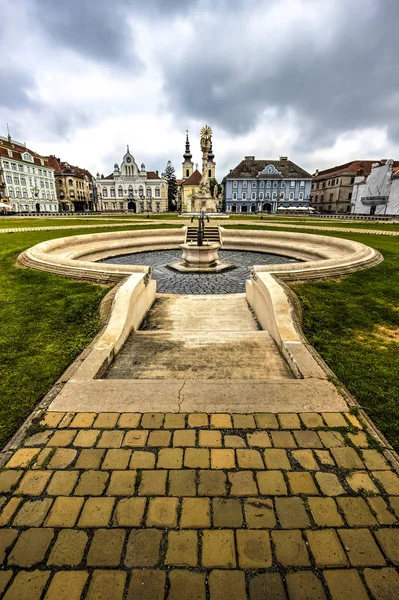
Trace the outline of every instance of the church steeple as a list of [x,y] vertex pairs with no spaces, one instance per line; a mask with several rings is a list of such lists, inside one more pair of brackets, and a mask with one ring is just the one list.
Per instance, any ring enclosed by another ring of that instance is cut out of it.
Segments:
[[183,157],[186,160],[184,161],[188,161],[192,160],[192,155],[190,149],[190,144],[188,134],[188,128],[186,131],[185,154],[184,152]]
[[211,142],[210,150],[208,153],[208,176],[214,178],[215,178],[215,171],[216,165],[215,160],[215,156],[213,152],[212,143],[212,139]]
[[193,169],[194,165],[192,161],[192,155],[190,149],[190,144],[188,134],[188,130],[187,128],[186,133],[185,151],[183,155],[184,160],[182,164],[182,178],[187,179],[193,173]]

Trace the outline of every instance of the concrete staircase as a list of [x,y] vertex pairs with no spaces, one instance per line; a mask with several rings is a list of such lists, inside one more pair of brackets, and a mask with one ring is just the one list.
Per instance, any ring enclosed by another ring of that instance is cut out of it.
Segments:
[[213,380],[220,379],[239,380],[278,381],[292,379],[293,375],[269,333],[260,329],[243,296],[234,295],[190,296],[165,296],[158,297],[142,326],[141,330],[131,335],[111,366],[106,376],[109,379],[170,379],[181,378],[193,380]]
[[[212,243],[221,243],[220,238],[220,234],[218,226],[205,226],[204,233],[204,241]],[[186,243],[191,242],[197,242],[197,226],[188,226],[186,234]]]

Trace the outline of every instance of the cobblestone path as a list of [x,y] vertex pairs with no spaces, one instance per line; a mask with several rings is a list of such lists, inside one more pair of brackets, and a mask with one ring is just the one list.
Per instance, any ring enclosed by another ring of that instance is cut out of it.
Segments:
[[356,599],[397,600],[399,596],[399,477],[356,417],[350,413],[256,414],[171,414],[67,413],[47,412],[18,450],[4,454],[0,478],[0,595],[6,600],[234,600],[337,600]]

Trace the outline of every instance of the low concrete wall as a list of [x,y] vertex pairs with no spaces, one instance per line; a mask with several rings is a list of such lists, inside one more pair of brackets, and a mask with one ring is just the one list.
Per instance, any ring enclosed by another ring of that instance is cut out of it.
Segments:
[[[29,248],[18,257],[18,262],[24,266],[35,268],[77,279],[108,283],[118,281],[135,272],[149,272],[149,267],[137,265],[120,265],[95,262],[107,257],[145,251],[177,248],[185,242],[186,227],[181,228],[127,231],[114,231],[107,233],[73,236],[46,241]],[[380,253],[366,245],[350,240],[335,237],[291,232],[282,232],[259,230],[228,230],[220,228],[223,249],[255,251],[289,256],[303,261],[299,263],[274,264],[253,266],[255,271],[275,273],[284,280],[310,279],[342,275],[357,270],[373,266],[384,260]]]
[[294,323],[293,314],[293,309],[283,288],[270,273],[253,271],[251,273],[251,279],[246,281],[246,297],[262,328],[270,333],[290,367],[296,378],[314,378],[327,379],[325,372],[318,364],[303,343]]
[[151,279],[149,274],[132,274],[118,290],[114,299],[109,321],[103,333],[96,343],[87,357],[73,375],[70,381],[86,381],[101,377],[123,345],[131,332],[138,329],[146,314],[154,302],[156,294],[156,282]]

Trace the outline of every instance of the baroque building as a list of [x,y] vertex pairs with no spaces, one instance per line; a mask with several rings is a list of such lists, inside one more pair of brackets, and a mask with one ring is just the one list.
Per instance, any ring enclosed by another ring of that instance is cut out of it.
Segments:
[[383,160],[373,163],[370,171],[367,176],[365,173],[357,175],[353,185],[352,202],[352,213],[365,215],[388,216],[399,216],[399,161],[389,160]]
[[274,213],[280,208],[309,208],[311,185],[311,175],[286,157],[280,157],[280,160],[256,160],[254,156],[247,156],[224,178],[224,202],[227,213],[245,213],[263,211]]
[[[185,151],[183,155],[182,170],[182,179],[176,181],[178,188],[178,199],[181,212],[191,212],[194,210],[193,201],[194,196],[199,192],[202,175],[196,166],[194,169],[188,134],[188,130],[186,130],[186,134]],[[208,154],[208,159],[207,166],[209,178],[216,178],[216,164],[214,155],[212,145]]]
[[352,194],[356,175],[369,175],[374,161],[355,160],[350,162],[321,171],[316,171],[313,177],[311,197],[311,206],[320,213],[341,214],[351,212]]
[[29,213],[50,212],[58,212],[59,208],[55,190],[54,169],[50,163],[49,159],[27,148],[25,143],[13,140],[9,134],[6,138],[0,136],[0,178],[3,182],[1,193],[3,201],[9,203],[15,212]]
[[127,151],[123,157],[120,167],[116,162],[112,173],[106,177],[97,174],[96,183],[99,208],[103,211],[132,211],[137,213],[148,212],[158,213],[167,211],[168,206],[167,193],[167,182],[165,178],[160,176],[158,171],[147,171],[143,162],[139,168],[127,145]]
[[54,170],[56,185],[56,190],[60,211],[82,212],[86,210],[96,210],[94,179],[90,172],[85,169],[71,165],[67,162],[62,161],[54,156],[50,156],[49,161]]

